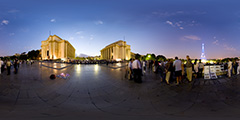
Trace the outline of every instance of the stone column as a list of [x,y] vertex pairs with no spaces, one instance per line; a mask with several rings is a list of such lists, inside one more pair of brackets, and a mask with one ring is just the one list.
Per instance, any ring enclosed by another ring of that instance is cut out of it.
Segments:
[[104,59],[106,59],[106,49],[104,49]]
[[52,44],[53,43],[49,42],[49,57],[51,60],[52,52]]

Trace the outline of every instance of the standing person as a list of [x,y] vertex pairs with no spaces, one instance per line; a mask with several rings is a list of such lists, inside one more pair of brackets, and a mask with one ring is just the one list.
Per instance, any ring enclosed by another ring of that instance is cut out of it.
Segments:
[[157,73],[158,73],[158,70],[159,64],[157,60],[155,60],[154,63],[154,72]]
[[18,70],[19,62],[17,58],[14,60],[14,65],[13,63],[14,67],[15,70],[14,71],[16,75],[18,72]]
[[237,74],[238,76],[240,72],[240,59],[238,59],[237,64],[238,62]]
[[173,65],[175,68],[175,73],[177,84],[178,85],[180,81],[181,83],[182,76],[181,78],[182,74],[182,64],[181,60],[178,59],[178,57],[175,57],[175,61],[174,61]]
[[185,69],[184,60],[180,61],[182,62],[181,69],[182,67],[182,74],[181,79],[185,79]]
[[186,57],[187,59],[186,68],[187,78],[189,81],[190,83],[192,80],[192,63],[190,58],[188,54]]
[[137,58],[133,61],[132,66],[134,77],[134,81],[137,83],[142,83],[141,76],[142,72],[141,71],[141,64],[139,60],[138,59],[140,58],[136,57]]
[[2,69],[3,62],[0,57],[0,75],[2,71]]
[[7,75],[10,75],[11,63],[9,59],[8,59],[6,64],[8,73]]
[[201,78],[202,78],[202,73],[204,68],[204,64],[201,62],[201,58],[198,65],[198,72],[199,70],[198,74],[199,72],[198,77]]
[[143,74],[147,73],[146,72],[146,62],[145,59],[142,63],[143,70]]
[[164,80],[165,80],[165,75],[166,73],[164,64],[163,60],[162,63],[160,60],[159,70],[158,70],[160,74],[161,82]]
[[167,63],[166,64],[166,78],[165,79],[167,84],[169,85],[169,82],[172,70],[173,65],[170,59],[169,59]]
[[228,67],[228,77],[231,77],[232,71],[232,63],[230,59],[229,58]]
[[149,69],[151,72],[152,68],[153,62],[154,61],[150,60],[149,65]]
[[133,59],[131,58],[128,64],[128,79],[131,80],[133,79],[132,74],[133,74],[132,65]]
[[155,74],[155,61],[154,60],[152,66],[152,70]]
[[197,58],[194,63],[194,77],[197,78],[198,74],[198,67],[199,67],[197,62]]
[[234,74],[236,75],[237,73],[238,64],[236,60],[233,61]]
[[32,60],[30,60],[31,65],[35,62]]

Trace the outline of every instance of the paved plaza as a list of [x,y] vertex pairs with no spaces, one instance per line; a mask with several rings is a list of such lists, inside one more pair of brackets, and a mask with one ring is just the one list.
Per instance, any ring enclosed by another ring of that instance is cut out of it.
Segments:
[[[0,75],[0,120],[30,119],[43,120],[47,119],[52,120],[66,119],[81,120],[93,120],[97,119],[118,120],[166,120],[183,119],[190,120],[195,119],[204,120],[240,120],[240,76],[235,75],[231,78],[224,77],[213,80],[196,79],[190,83],[186,81],[177,86],[174,82],[169,85],[159,80],[159,75],[148,71],[142,78],[144,83],[140,84],[125,79],[125,64],[120,63],[107,65],[103,64],[90,64],[92,65],[77,64],[46,63],[36,62],[32,65],[28,64],[24,64],[20,66],[18,74],[14,74],[12,69],[11,75],[7,75],[7,71]],[[54,81],[48,77],[52,74],[58,75],[62,73],[67,73],[71,76],[65,79],[57,77]]]

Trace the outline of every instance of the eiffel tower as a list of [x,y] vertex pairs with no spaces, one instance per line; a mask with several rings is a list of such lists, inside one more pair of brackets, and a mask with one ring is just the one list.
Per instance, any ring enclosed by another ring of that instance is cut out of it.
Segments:
[[202,51],[201,56],[201,60],[206,60],[206,57],[204,51],[204,43],[202,43]]

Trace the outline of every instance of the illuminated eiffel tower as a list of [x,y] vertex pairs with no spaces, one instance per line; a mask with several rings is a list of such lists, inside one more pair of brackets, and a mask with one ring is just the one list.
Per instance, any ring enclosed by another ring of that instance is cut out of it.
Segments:
[[201,56],[201,60],[206,60],[206,57],[204,51],[204,43],[202,43],[202,51]]

